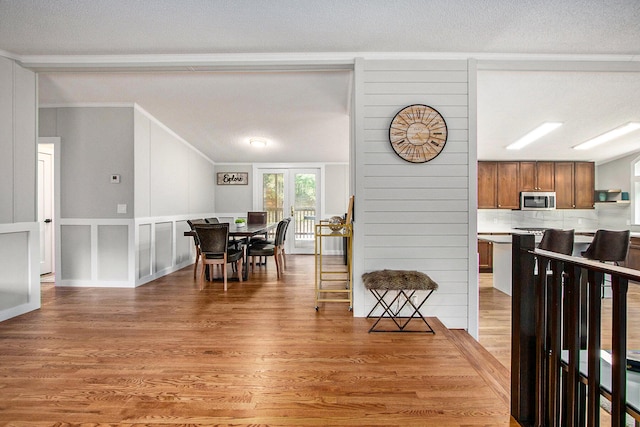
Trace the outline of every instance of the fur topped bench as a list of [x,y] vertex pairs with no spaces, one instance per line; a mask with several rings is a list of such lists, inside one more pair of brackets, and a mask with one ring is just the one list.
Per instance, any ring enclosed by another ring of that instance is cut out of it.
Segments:
[[388,290],[437,290],[438,284],[432,280],[429,276],[421,272],[404,270],[381,270],[362,274],[363,283],[367,289]]
[[[364,285],[375,297],[377,301],[367,316],[377,318],[376,322],[371,327],[369,332],[420,332],[435,333],[429,324],[419,311],[422,306],[434,291],[438,289],[438,284],[427,275],[418,271],[396,270],[380,270],[362,274],[362,278]],[[422,319],[428,330],[409,330],[405,328],[413,318]],[[393,329],[376,329],[376,326],[384,319],[391,319],[397,327]],[[417,291],[427,291],[420,303],[417,303],[414,297]],[[409,316],[401,316],[401,312],[406,307],[414,312]],[[386,299],[387,293],[395,291],[395,297]],[[374,311],[380,306],[382,310],[379,315],[374,315]],[[391,307],[396,304],[395,310]]]

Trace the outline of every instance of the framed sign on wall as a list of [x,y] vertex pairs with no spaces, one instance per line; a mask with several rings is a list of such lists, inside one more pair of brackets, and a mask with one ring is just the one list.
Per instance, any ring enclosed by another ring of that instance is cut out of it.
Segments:
[[217,172],[217,185],[248,185],[248,172]]

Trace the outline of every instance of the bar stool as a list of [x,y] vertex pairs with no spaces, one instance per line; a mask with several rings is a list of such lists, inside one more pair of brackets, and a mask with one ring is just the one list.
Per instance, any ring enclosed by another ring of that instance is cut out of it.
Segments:
[[582,256],[588,259],[604,262],[613,262],[616,266],[621,262],[625,261],[627,256],[630,242],[630,230],[621,231],[601,230],[597,230],[591,243],[587,250],[581,253]]
[[550,251],[567,255],[571,255],[573,251],[575,233],[573,229],[569,230],[553,229],[546,229],[541,241],[538,246],[539,249]]

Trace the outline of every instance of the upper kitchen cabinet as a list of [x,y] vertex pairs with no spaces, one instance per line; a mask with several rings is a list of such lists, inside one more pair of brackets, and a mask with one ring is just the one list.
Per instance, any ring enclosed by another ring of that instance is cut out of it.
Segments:
[[518,176],[519,166],[519,162],[487,161],[478,162],[478,208],[483,209],[493,209],[497,208],[506,209],[515,209],[519,208]]
[[555,172],[554,170],[555,180],[556,204],[556,209],[571,209],[575,208],[574,179],[574,162],[555,162]]
[[556,207],[559,209],[594,209],[595,166],[594,162],[555,162],[555,177]]
[[594,201],[595,179],[595,164],[592,162],[575,162],[575,209],[591,209],[595,207]]
[[520,162],[520,174],[519,191],[554,191],[555,187],[554,162],[548,161],[542,162]]
[[519,173],[519,162],[506,162],[502,161],[497,163],[497,207],[503,209],[519,209],[519,191],[518,187]]
[[477,179],[478,183],[478,209],[491,209],[497,207],[497,162],[493,161],[483,161],[478,163],[478,175]]
[[595,167],[594,162],[563,162],[545,161],[541,162],[517,161],[478,161],[478,209],[519,209],[519,197],[521,191],[555,191],[557,196],[556,205],[557,209],[592,209],[594,205]]

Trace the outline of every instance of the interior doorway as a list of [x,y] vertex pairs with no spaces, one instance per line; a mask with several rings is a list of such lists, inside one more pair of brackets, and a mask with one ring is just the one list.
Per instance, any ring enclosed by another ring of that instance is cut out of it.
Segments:
[[40,138],[38,146],[38,167],[37,171],[38,189],[38,201],[37,206],[38,220],[40,231],[40,275],[53,275],[55,271],[55,230],[54,226],[55,200],[54,194],[55,166],[55,142],[50,138]]
[[268,221],[273,222],[278,221],[285,217],[291,217],[292,221],[288,233],[286,244],[286,252],[294,254],[312,254],[314,250],[314,227],[322,212],[321,199],[321,168],[317,167],[308,168],[258,168],[256,174],[254,198],[254,209],[267,211]]

